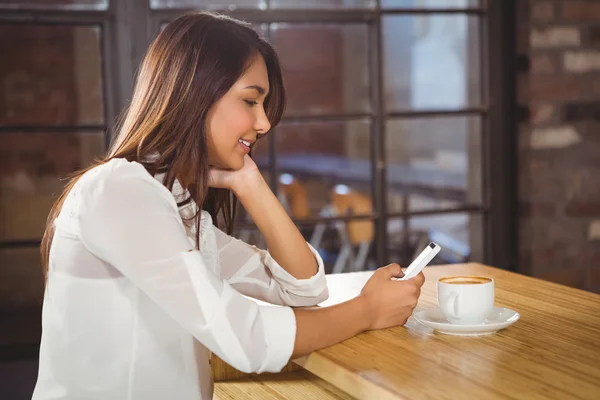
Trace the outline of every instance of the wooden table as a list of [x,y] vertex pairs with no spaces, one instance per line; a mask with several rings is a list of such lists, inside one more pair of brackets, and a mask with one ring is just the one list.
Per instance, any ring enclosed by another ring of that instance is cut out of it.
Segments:
[[[515,325],[490,336],[474,337],[457,337],[438,334],[411,318],[406,326],[364,333],[342,343],[294,361],[312,373],[359,399],[576,399],[600,399],[600,296],[587,292],[477,264],[458,265],[426,268],[425,273],[427,279],[417,308],[428,308],[436,305],[435,283],[438,277],[462,274],[474,274],[492,277],[496,280],[496,305],[513,309],[521,313],[521,318]],[[370,275],[370,271],[328,276],[331,297],[324,305],[339,303],[357,295]]]
[[213,400],[284,400],[288,399],[307,400],[351,400],[355,398],[305,370],[300,369],[293,372],[287,372],[276,374],[255,374],[241,378],[215,382]]

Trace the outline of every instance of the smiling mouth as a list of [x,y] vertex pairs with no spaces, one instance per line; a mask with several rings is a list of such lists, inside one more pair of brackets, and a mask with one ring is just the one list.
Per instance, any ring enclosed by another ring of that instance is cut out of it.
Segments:
[[247,154],[249,154],[251,150],[252,142],[249,142],[245,140],[239,139],[238,142],[243,151]]

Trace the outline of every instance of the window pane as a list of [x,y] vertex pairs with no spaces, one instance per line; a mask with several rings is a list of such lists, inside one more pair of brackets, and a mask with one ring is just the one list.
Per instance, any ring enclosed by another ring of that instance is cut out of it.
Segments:
[[252,156],[256,161],[259,166],[259,168],[265,177],[268,180],[268,171],[271,163],[270,154],[270,150],[272,138],[269,136],[275,134],[275,130],[266,136],[256,142],[252,150]]
[[466,202],[473,203],[481,203],[480,121],[479,117],[436,117],[438,118],[398,119],[388,121],[386,127],[386,145],[388,193],[388,208],[390,212],[401,212],[405,201],[409,210],[435,209],[455,207]]
[[0,310],[33,309],[40,307],[42,303],[43,287],[43,275],[40,260],[40,254],[38,246],[30,248],[0,249]]
[[4,92],[0,99],[0,124],[13,125],[46,125],[103,124],[103,100],[100,43],[100,27],[51,26],[41,25],[0,25],[0,36],[6,40],[0,40],[0,54],[10,54],[0,64],[0,79]]
[[71,9],[69,10],[85,9],[100,10],[107,9],[108,5],[108,0],[0,0],[0,7],[4,6],[8,6],[8,8],[29,8],[36,9],[34,8],[53,9]]
[[327,24],[271,24],[271,40],[281,59],[288,100],[287,115],[313,115],[353,113],[361,113],[370,111],[367,46],[367,26],[360,24],[332,25]]
[[372,205],[370,189],[371,172],[370,165],[370,124],[366,121],[349,121],[345,122],[297,123],[282,124],[275,133],[279,179],[279,196],[292,216],[298,218],[339,215],[368,214],[372,213]]
[[151,0],[151,8],[173,8],[196,7],[203,8],[201,7],[220,8],[236,8],[240,7],[251,8],[259,8],[263,9],[266,8],[266,0]]
[[462,8],[483,6],[482,0],[381,0],[381,7],[384,8]]
[[79,133],[75,132],[45,133],[19,132],[1,132],[0,137],[0,205],[0,241],[37,240],[42,237],[47,216],[52,205],[64,186],[65,180],[60,180],[74,171],[89,165],[92,160],[104,153],[104,136],[102,132],[95,133],[89,132]]
[[303,1],[295,0],[271,0],[270,4],[272,8],[340,8],[344,7],[357,8],[371,8],[375,6],[376,2],[375,0],[301,0]]
[[402,219],[389,219],[388,227],[390,254],[390,262],[397,262],[404,266],[408,266],[421,251],[432,241],[438,243],[443,249],[429,265],[435,265],[465,262],[469,260],[472,252],[471,243],[471,232],[475,233],[471,224],[477,219],[466,213],[455,213],[451,214],[443,214],[421,217],[413,217],[408,220],[408,226],[405,226]]
[[[338,273],[373,269],[377,268],[375,249],[373,222],[369,219],[359,221],[333,221],[314,224],[299,224],[298,228],[306,241],[310,243],[320,254],[324,262],[326,273]],[[245,242],[263,249],[267,248],[266,243],[257,227],[254,226],[235,228],[233,236]]]
[[0,325],[0,348],[20,344],[38,343],[41,332],[41,310],[43,291],[43,274],[41,268],[39,246],[30,248],[8,249],[0,249],[0,314],[2,318]]
[[[268,24],[260,24],[256,23],[258,24],[251,24],[252,29],[254,29],[259,35],[260,36],[266,40],[268,37],[268,31],[269,27]],[[159,29],[162,33],[162,31],[167,26],[170,21],[161,21]]]
[[384,77],[384,91],[386,107],[389,111],[400,110],[457,109],[477,106],[481,104],[480,87],[479,37],[478,18],[464,15],[407,15],[383,17]]
[[373,220],[361,220],[359,221],[334,221],[322,222],[312,225],[305,225],[299,227],[305,239],[318,251],[324,262],[326,274],[349,272],[376,269],[376,258],[374,224]]

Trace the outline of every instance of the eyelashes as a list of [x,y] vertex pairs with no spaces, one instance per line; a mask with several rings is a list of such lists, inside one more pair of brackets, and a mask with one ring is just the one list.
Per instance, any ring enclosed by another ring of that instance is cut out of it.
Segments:
[[256,101],[250,100],[243,100],[251,107],[252,107],[258,104]]

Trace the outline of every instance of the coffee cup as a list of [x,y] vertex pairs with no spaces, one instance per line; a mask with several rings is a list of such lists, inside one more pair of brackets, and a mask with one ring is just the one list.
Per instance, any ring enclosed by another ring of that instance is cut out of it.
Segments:
[[487,317],[491,314],[494,308],[495,286],[494,280],[490,278],[479,276],[453,276],[449,277],[440,278],[437,283],[437,290],[438,304],[442,312],[448,321],[453,324],[464,325],[471,325],[483,323]]

